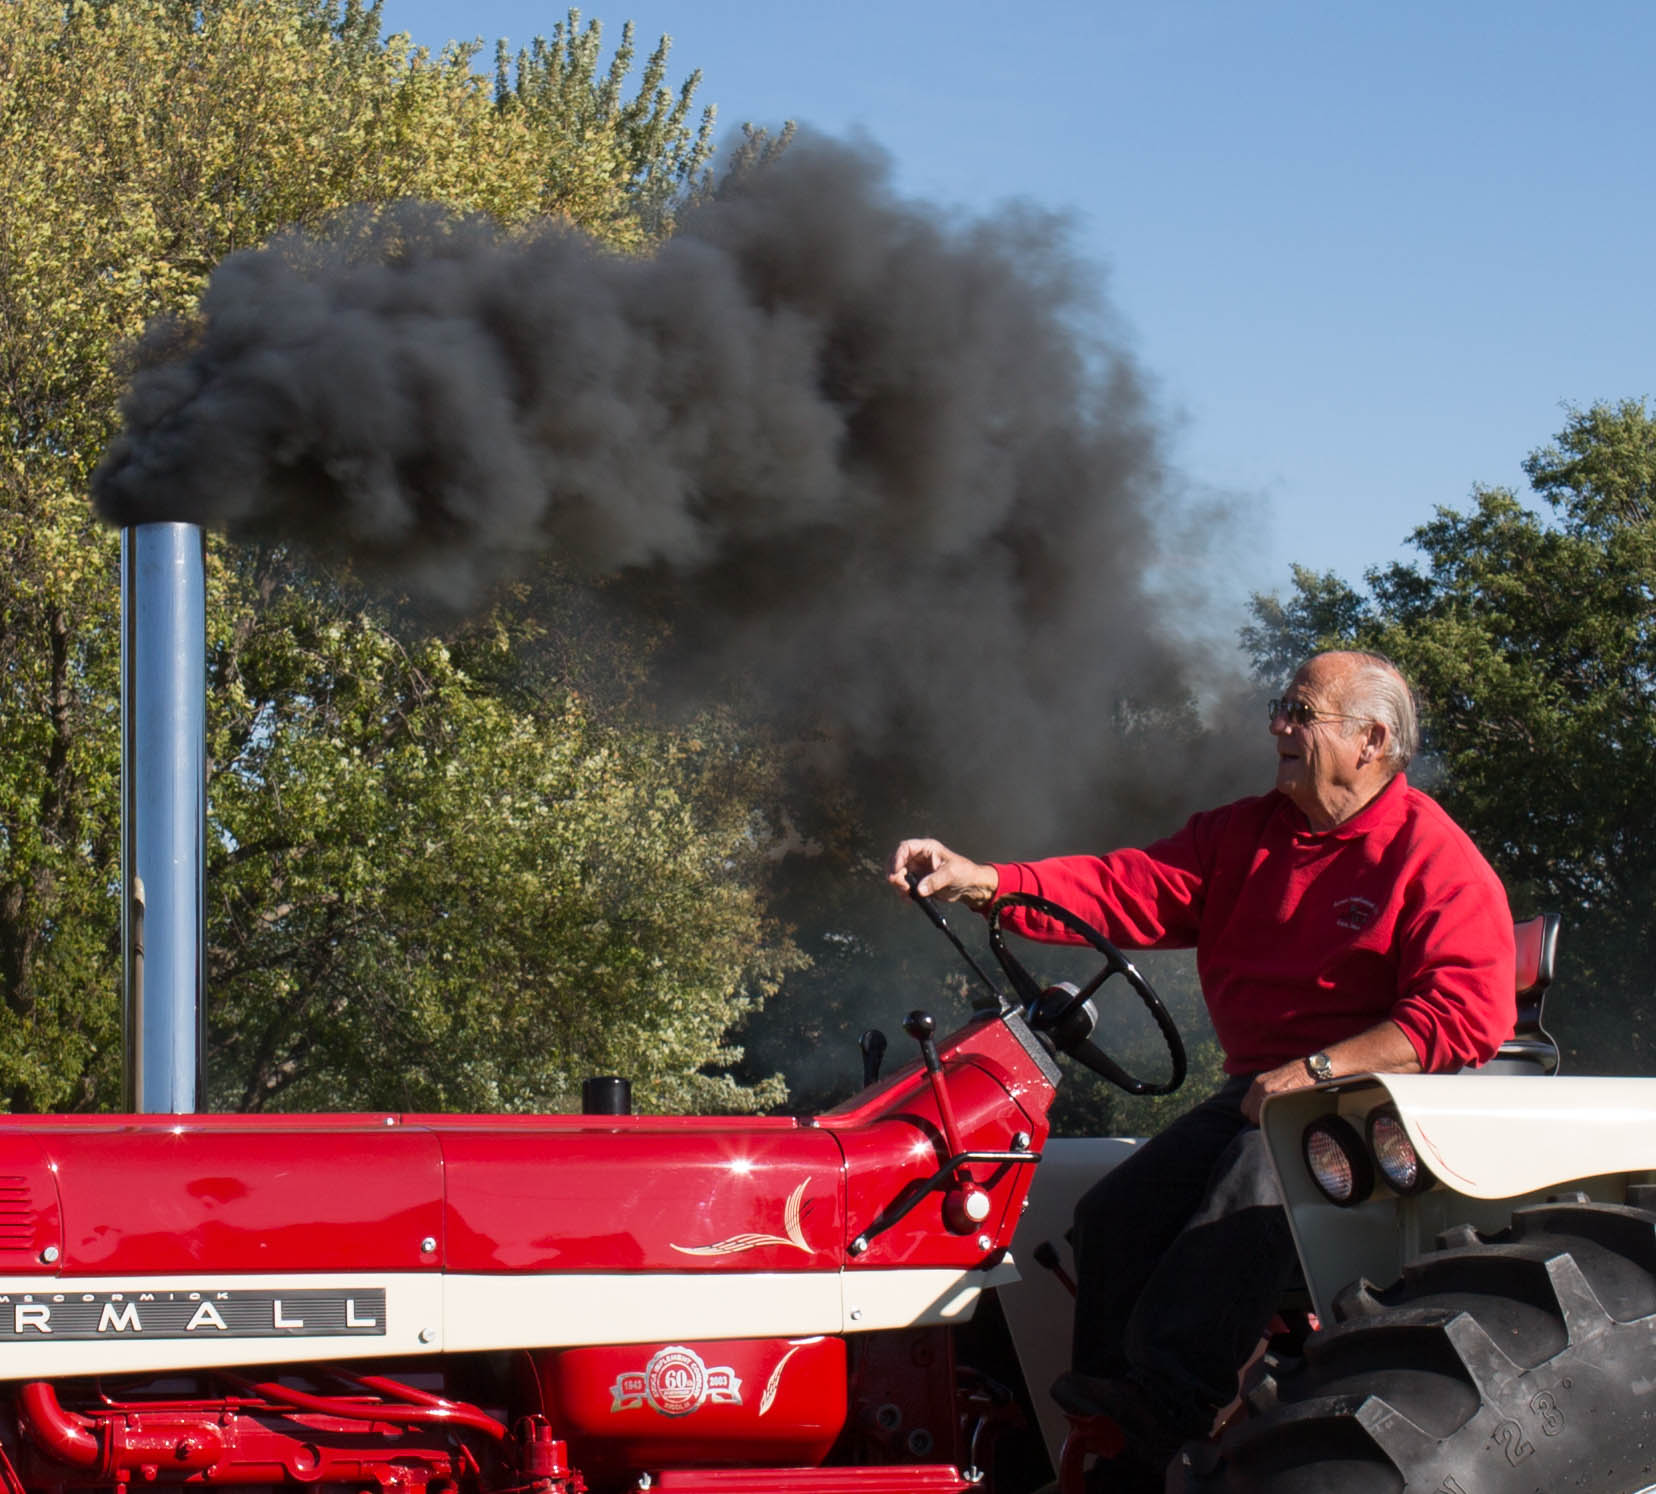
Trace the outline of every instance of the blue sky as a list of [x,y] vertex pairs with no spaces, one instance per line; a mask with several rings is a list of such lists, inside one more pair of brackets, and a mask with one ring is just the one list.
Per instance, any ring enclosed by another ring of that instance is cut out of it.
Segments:
[[[1656,6],[1631,3],[1230,3],[1031,0],[1018,7],[967,1],[608,0],[583,8],[615,41],[630,17],[645,53],[662,33],[674,37],[672,79],[699,67],[723,137],[745,120],[772,125],[790,118],[837,136],[866,135],[891,154],[902,191],[969,214],[1020,198],[1066,213],[1174,432],[1174,463],[1196,488],[1243,505],[1256,543],[1235,552],[1237,593],[1284,588],[1292,561],[1358,578],[1366,567],[1401,556],[1408,531],[1482,482],[1525,488],[1520,461],[1562,427],[1566,405],[1655,394],[1656,303],[1650,284],[1656,118]],[[434,48],[456,37],[520,45],[549,32],[564,10],[517,0],[385,0],[384,24]]]

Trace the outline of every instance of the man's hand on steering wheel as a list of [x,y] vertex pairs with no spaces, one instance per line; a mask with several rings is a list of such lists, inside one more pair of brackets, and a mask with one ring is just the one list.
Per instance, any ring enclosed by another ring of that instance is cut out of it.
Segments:
[[[934,838],[905,839],[894,852],[888,870],[888,882],[921,907],[992,990],[996,989],[935,908],[933,900],[962,902],[975,910],[989,910],[989,942],[1029,1023],[1051,1045],[1132,1094],[1163,1095],[1177,1089],[1185,1077],[1186,1059],[1176,1026],[1150,984],[1105,936],[1072,912],[1035,895],[1019,893],[997,900],[998,876],[994,868],[959,855]],[[1002,911],[1017,906],[1031,907],[1104,955],[1104,967],[1082,988],[1042,985],[1005,946],[1000,925]],[[1120,976],[1148,1011],[1167,1046],[1172,1070],[1162,1083],[1143,1080],[1126,1071],[1093,1041],[1099,1013],[1094,999],[1111,976]]]
[[[920,897],[934,897],[947,902],[960,901],[977,911],[992,901],[997,890],[998,876],[992,867],[977,863],[953,851],[934,838],[904,840],[896,849],[888,869],[888,882],[907,897],[912,891]],[[920,878],[917,884],[909,881],[911,874]]]

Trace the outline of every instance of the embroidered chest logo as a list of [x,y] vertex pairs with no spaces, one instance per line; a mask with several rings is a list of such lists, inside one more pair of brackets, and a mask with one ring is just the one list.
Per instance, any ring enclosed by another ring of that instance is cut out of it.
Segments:
[[1338,927],[1354,931],[1361,931],[1372,923],[1378,911],[1377,905],[1369,899],[1354,896],[1337,901],[1334,906],[1335,919]]

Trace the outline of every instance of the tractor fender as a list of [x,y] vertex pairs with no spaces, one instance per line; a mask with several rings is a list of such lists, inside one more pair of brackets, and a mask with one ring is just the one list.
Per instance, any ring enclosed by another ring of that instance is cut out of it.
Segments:
[[[1470,1074],[1455,1075],[1356,1075],[1273,1097],[1265,1105],[1261,1122],[1282,1190],[1314,1308],[1326,1317],[1339,1288],[1360,1277],[1383,1282],[1397,1279],[1405,1262],[1429,1248],[1441,1232],[1467,1224],[1487,1233],[1506,1228],[1516,1210],[1568,1191],[1619,1203],[1628,1184],[1656,1177],[1656,1079]],[[1304,1132],[1319,1117],[1337,1114],[1365,1139],[1370,1113],[1385,1105],[1394,1107],[1418,1153],[1437,1181],[1427,1191],[1399,1198],[1377,1176],[1369,1196],[1345,1208],[1329,1203],[1311,1179],[1302,1150]]]

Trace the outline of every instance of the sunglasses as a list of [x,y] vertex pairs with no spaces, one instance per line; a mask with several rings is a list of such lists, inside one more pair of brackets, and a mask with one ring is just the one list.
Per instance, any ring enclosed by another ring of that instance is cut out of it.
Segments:
[[1372,718],[1319,710],[1302,701],[1283,698],[1268,701],[1268,715],[1271,723],[1284,718],[1292,725],[1300,727],[1310,727],[1324,720],[1345,720],[1364,721]]

